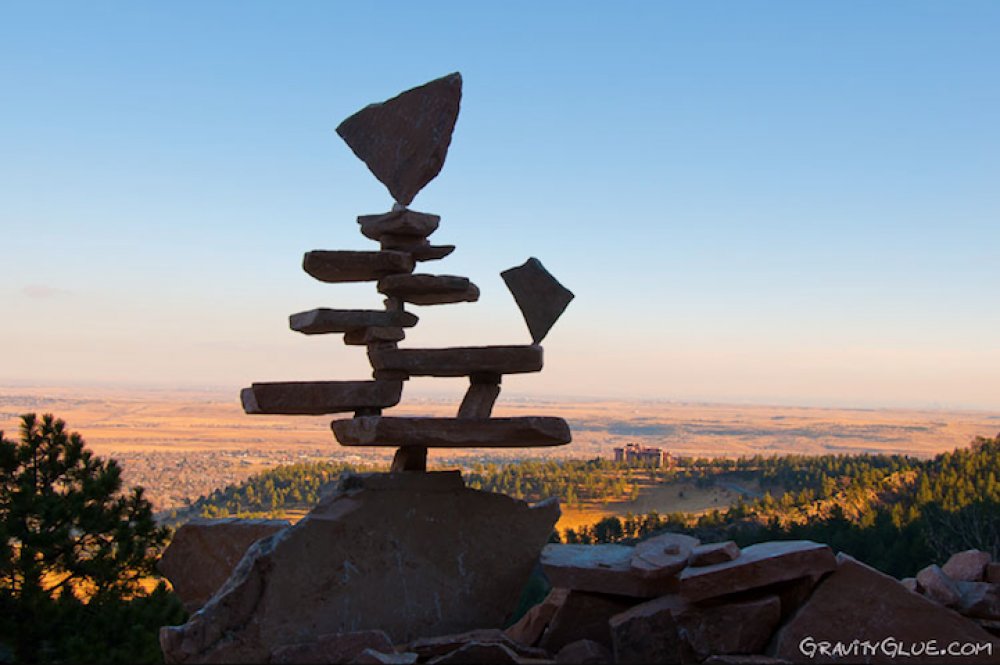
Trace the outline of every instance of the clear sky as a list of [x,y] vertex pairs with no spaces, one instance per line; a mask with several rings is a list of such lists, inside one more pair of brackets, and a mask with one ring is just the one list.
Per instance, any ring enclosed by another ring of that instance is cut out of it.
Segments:
[[[388,210],[391,197],[332,130],[360,107],[457,69],[465,79],[462,107],[447,164],[412,207],[443,216],[433,241],[459,246],[451,258],[423,265],[427,271],[469,276],[484,293],[479,304],[413,308],[422,318],[404,345],[431,346],[528,342],[527,330],[498,273],[535,255],[578,297],[547,338],[545,371],[504,380],[512,393],[826,405],[934,405],[1000,409],[1000,10],[998,2],[585,2],[3,2],[0,6],[0,382],[87,383],[238,387],[256,380],[363,379],[369,374],[362,348],[344,346],[338,336],[306,337],[287,330],[287,314],[317,307],[379,307],[374,285],[321,285],[300,270],[301,254],[310,249],[374,249],[357,231],[355,216]],[[430,391],[435,382],[421,379],[412,388]]]

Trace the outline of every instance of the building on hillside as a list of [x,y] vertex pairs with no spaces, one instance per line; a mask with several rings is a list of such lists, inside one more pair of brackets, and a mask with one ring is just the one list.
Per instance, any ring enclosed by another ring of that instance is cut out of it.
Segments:
[[637,443],[630,443],[622,447],[614,447],[615,462],[638,466],[649,466],[657,468],[672,468],[672,459],[670,453],[658,447],[645,447]]

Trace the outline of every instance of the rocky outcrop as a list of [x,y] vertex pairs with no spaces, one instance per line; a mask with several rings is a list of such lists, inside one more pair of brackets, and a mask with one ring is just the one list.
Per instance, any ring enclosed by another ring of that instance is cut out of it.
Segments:
[[254,542],[272,535],[290,526],[290,522],[283,520],[245,519],[228,518],[224,519],[194,519],[178,528],[158,564],[159,570],[169,581],[189,613],[201,608],[225,582],[247,550]]
[[299,523],[253,546],[221,590],[186,625],[162,629],[161,642],[167,662],[263,662],[279,647],[314,642],[324,635],[383,629],[396,645],[420,637],[457,633],[477,628],[502,626],[508,619],[560,512],[555,501],[532,506],[506,496],[467,489],[457,471],[451,472],[354,475],[343,480],[339,491],[326,498]]

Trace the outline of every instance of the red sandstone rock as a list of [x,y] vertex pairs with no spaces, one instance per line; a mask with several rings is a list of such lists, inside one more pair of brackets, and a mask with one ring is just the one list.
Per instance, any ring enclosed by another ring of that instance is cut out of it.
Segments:
[[270,536],[290,526],[290,521],[277,520],[224,518],[214,520],[194,519],[179,527],[158,563],[158,569],[170,582],[174,590],[190,613],[200,608],[221,588],[249,547],[256,541]]
[[521,591],[559,515],[556,501],[531,506],[506,496],[467,489],[457,472],[375,474],[345,477],[339,491],[326,497],[304,518],[275,537],[254,544],[220,592],[184,626],[162,628],[161,642],[167,662],[264,662],[277,647],[293,642],[308,642],[330,633],[384,630],[397,645],[424,635],[452,634],[482,626],[501,626],[513,611]]
[[917,582],[924,591],[924,595],[946,606],[956,606],[961,599],[961,594],[952,579],[944,574],[941,568],[934,563],[918,572],[917,577]]
[[539,344],[573,299],[575,295],[559,283],[544,267],[538,259],[531,257],[522,265],[501,272],[501,276],[511,292],[524,317],[534,344]]
[[572,440],[569,429],[564,419],[553,417],[539,417],[493,418],[482,420],[451,418],[415,418],[368,416],[333,421],[331,426],[338,443],[347,446],[412,446],[450,448],[473,447],[527,447],[564,445]]
[[991,559],[990,553],[972,549],[953,554],[941,568],[942,572],[954,581],[982,582],[985,578],[985,570]]
[[696,538],[682,534],[665,533],[640,542],[635,546],[630,563],[630,569],[644,579],[657,579],[674,576],[687,565],[688,558],[693,548],[701,542]]
[[457,347],[434,349],[373,349],[368,353],[374,370],[391,370],[402,371],[412,376],[470,376],[478,374],[506,374],[536,372],[541,370],[543,365],[543,351],[541,346],[486,346],[482,347]]
[[552,653],[556,653],[567,644],[583,639],[589,639],[611,648],[611,635],[608,622],[611,617],[624,611],[637,603],[636,599],[627,597],[578,591],[570,591],[565,600],[558,608],[538,646]]
[[402,93],[384,102],[369,105],[343,121],[337,128],[337,132],[354,152],[368,167],[376,178],[386,186],[395,200],[404,206],[409,205],[417,193],[439,173],[444,163],[459,110],[462,82],[460,74],[454,73]]
[[415,665],[418,660],[417,654],[408,652],[399,653],[395,652],[384,652],[369,648],[363,651],[350,662],[350,665]]
[[387,251],[314,250],[305,254],[303,260],[303,270],[321,282],[334,283],[374,281],[386,276],[398,273],[411,273],[416,265],[412,255],[403,252]]
[[614,661],[611,651],[601,644],[592,640],[583,639],[566,645],[556,654],[555,663],[569,665],[605,665]]
[[[866,662],[875,664],[890,663],[995,663],[1000,642],[964,617],[922,596],[909,592],[894,579],[841,553],[837,558],[837,570],[820,582],[807,603],[776,634],[768,650],[769,654],[796,662],[825,663]],[[896,643],[909,650],[932,639],[942,648],[954,641],[961,643],[992,643],[993,655],[988,657],[905,657],[891,658],[880,646],[885,645],[891,650]],[[874,652],[867,655],[863,652],[837,655],[822,655],[818,645],[822,642],[848,649],[867,642],[875,646]]]
[[558,609],[565,601],[569,593],[568,589],[553,588],[542,602],[532,608],[514,624],[505,630],[505,634],[515,642],[528,646],[536,646]]
[[956,609],[964,615],[978,618],[995,620],[1000,619],[1000,585],[983,582],[974,582],[960,581],[955,583],[961,595]]
[[272,651],[269,663],[285,665],[310,664],[323,665],[329,663],[346,663],[353,660],[365,650],[375,650],[385,652],[393,652],[393,646],[387,634],[380,630],[366,630],[354,632],[323,635],[310,642],[280,646]]
[[689,565],[696,567],[702,567],[726,562],[736,560],[740,555],[740,549],[733,540],[715,543],[703,544],[693,548],[689,560]]
[[780,620],[781,604],[777,596],[771,595],[760,598],[722,603],[692,604],[677,596],[670,595],[641,604],[610,620],[616,662],[661,662],[664,658],[669,662],[699,662],[711,655],[748,654],[762,651]]
[[479,289],[465,277],[448,275],[412,274],[393,274],[378,280],[378,291],[389,296],[399,298],[405,302],[420,305],[449,304],[459,302],[475,302],[479,297]]
[[359,216],[357,220],[362,234],[367,238],[378,241],[385,235],[401,236],[413,239],[422,239],[428,237],[438,228],[440,221],[440,216],[432,214],[417,212],[406,208],[380,214]]
[[501,644],[519,657],[537,658],[546,656],[547,652],[513,640],[503,631],[499,629],[477,629],[463,633],[422,638],[414,641],[407,645],[407,650],[417,653],[421,660],[431,659],[450,654],[468,644]]
[[776,541],[752,545],[743,549],[740,557],[736,560],[699,568],[687,568],[679,574],[680,592],[687,600],[696,601],[725,595],[804,577],[817,577],[836,568],[836,559],[828,546],[808,541]]
[[342,333],[369,327],[413,327],[418,321],[418,317],[411,313],[403,311],[358,310],[339,310],[321,308],[290,315],[290,329],[306,334]]
[[398,404],[401,396],[402,381],[297,381],[291,382],[256,383],[240,392],[244,411],[249,414],[318,415],[357,411],[364,408],[386,408]]
[[649,598],[662,595],[676,589],[676,579],[672,577],[653,578],[642,576],[631,568],[634,548],[615,544],[586,545],[568,544],[548,544],[542,552],[541,563],[546,576],[554,587],[640,598]]

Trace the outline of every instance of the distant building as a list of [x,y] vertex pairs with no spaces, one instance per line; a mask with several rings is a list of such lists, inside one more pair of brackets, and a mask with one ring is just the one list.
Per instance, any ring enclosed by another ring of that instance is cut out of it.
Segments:
[[621,447],[614,448],[615,462],[638,466],[664,467],[669,468],[672,466],[672,459],[670,453],[658,447],[645,447],[637,443],[631,443]]

